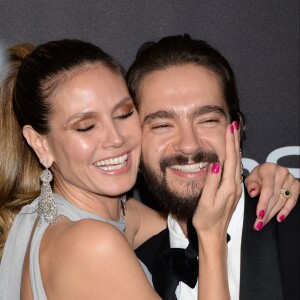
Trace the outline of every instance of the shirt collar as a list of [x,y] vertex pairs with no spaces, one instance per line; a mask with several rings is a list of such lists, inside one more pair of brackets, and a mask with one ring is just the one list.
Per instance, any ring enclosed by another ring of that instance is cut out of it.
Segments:
[[[185,249],[188,246],[189,242],[187,238],[183,232],[180,226],[174,217],[170,214],[168,216],[167,222],[169,231],[170,247],[173,248],[181,248]],[[240,221],[242,217],[243,219],[244,207],[244,187],[242,183],[242,194],[240,199],[229,223],[228,229],[227,231],[230,236],[233,237],[238,230],[238,226],[236,226]]]

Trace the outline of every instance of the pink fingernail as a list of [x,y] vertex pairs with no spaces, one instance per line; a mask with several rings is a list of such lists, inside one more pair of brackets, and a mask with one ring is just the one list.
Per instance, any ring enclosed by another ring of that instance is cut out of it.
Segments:
[[285,218],[284,214],[283,216],[282,214],[279,218],[280,222],[283,222]]
[[263,219],[262,218],[264,217],[265,213],[264,209],[263,211],[262,209],[259,213],[259,218]]
[[230,130],[232,134],[234,133],[234,129],[233,125],[230,125]]
[[249,192],[250,196],[255,190],[255,188],[252,188]]
[[237,131],[239,129],[239,125],[237,121],[234,121],[233,124],[234,127]]
[[217,174],[219,173],[220,169],[220,164],[218,163],[214,163],[211,169],[211,172]]
[[257,231],[260,231],[262,228],[264,224],[261,220],[260,222],[258,222],[255,228]]

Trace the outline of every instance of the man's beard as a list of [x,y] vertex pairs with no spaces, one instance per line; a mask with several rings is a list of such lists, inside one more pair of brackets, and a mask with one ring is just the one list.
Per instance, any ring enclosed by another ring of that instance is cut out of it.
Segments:
[[169,187],[167,182],[166,169],[173,165],[187,165],[191,161],[194,163],[206,162],[210,163],[219,162],[217,155],[213,152],[199,151],[189,159],[189,157],[181,155],[176,155],[163,158],[160,162],[160,173],[156,174],[155,170],[149,165],[147,165],[141,160],[140,168],[147,184],[150,190],[163,210],[165,212],[170,213],[179,220],[184,221],[191,220],[196,209],[203,189],[200,182],[197,179],[193,180],[188,180],[184,183],[181,183],[181,190],[185,190],[183,192],[179,192]]

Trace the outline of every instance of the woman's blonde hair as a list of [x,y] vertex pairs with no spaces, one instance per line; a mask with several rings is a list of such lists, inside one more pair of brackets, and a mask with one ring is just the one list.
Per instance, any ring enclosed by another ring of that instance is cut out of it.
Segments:
[[22,127],[29,124],[37,133],[46,134],[50,132],[51,98],[57,87],[64,83],[66,78],[76,70],[86,65],[101,63],[113,71],[124,75],[124,70],[112,57],[93,44],[77,40],[66,40],[52,41],[36,47],[30,44],[21,44],[11,47],[8,51],[8,64],[0,88],[0,135],[1,139],[0,146],[0,259],[14,217],[24,205],[29,204],[40,192],[40,181],[39,177],[42,171],[41,166],[35,154],[22,135]]
[[13,101],[16,79],[18,71],[23,59],[33,51],[34,47],[29,44],[17,45],[9,49],[8,53],[9,59],[9,64],[4,72],[4,78],[0,88],[0,134],[1,138],[0,149],[0,257],[2,256],[3,248],[10,228],[15,215],[26,204],[32,201],[36,196],[40,188],[39,175],[41,171],[40,166],[34,154],[23,138],[22,131],[13,110]]

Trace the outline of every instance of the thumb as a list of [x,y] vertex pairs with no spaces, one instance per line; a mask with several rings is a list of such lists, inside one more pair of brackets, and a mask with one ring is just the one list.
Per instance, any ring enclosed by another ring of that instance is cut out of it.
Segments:
[[247,184],[245,181],[245,185],[247,189],[248,193],[249,194],[251,198],[253,198],[259,195],[260,191],[260,185],[256,182],[251,183],[247,182]]
[[251,196],[249,197],[254,197],[258,195],[259,195],[261,185],[260,178],[255,168],[247,177],[244,181],[246,187],[249,195]]

